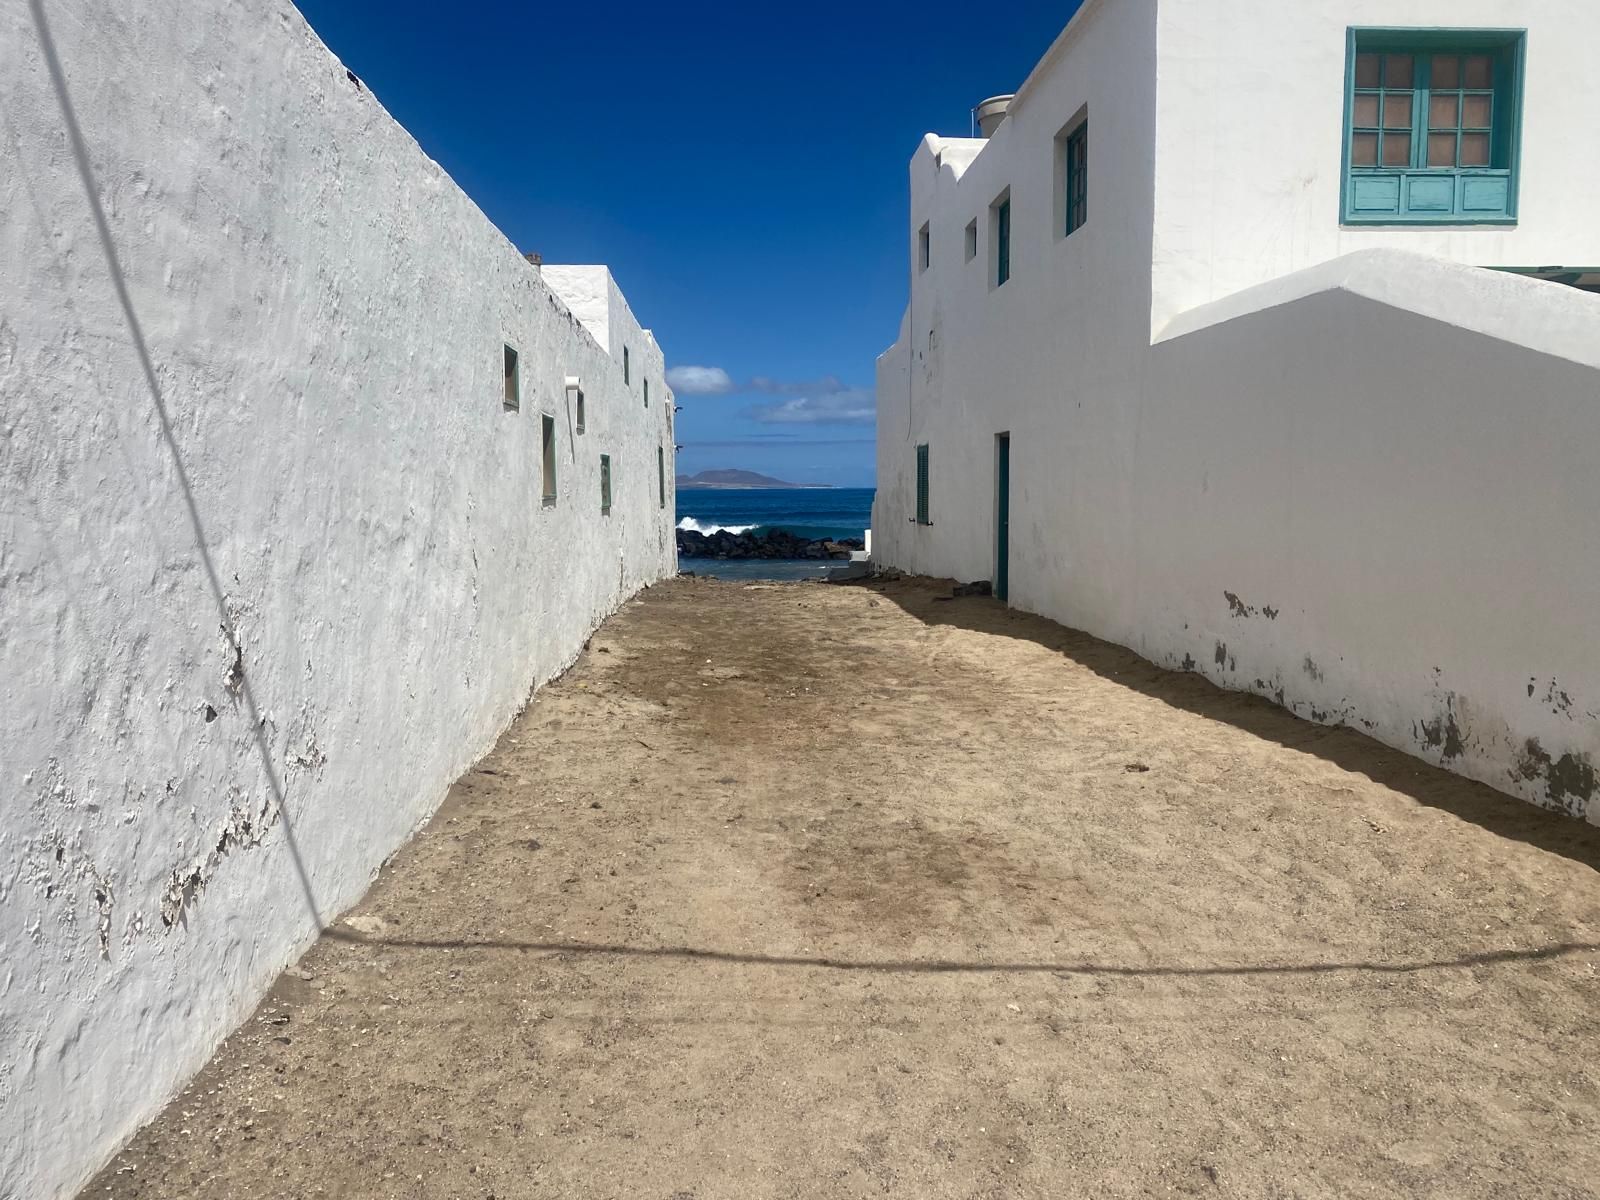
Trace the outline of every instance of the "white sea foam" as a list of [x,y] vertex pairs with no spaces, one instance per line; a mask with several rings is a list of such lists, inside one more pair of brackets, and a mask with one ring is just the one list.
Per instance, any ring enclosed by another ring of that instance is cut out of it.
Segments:
[[677,524],[676,529],[695,532],[708,536],[720,531],[727,532],[734,535],[738,535],[757,528],[755,524],[743,525],[731,525],[727,526],[700,522],[691,517],[685,517]]

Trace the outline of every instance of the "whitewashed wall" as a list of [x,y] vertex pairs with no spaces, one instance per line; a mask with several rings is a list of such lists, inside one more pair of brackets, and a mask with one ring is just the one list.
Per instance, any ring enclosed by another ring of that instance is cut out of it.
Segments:
[[[995,434],[1010,431],[1013,487],[1011,574],[1013,604],[1061,616],[1068,595],[1072,621],[1103,626],[1125,607],[1118,581],[1129,571],[1124,529],[1116,520],[1128,514],[1136,429],[1126,405],[1115,402],[1149,351],[1150,259],[1153,185],[1155,0],[1092,0],[1035,71],[991,140],[927,138],[912,158],[908,249],[925,221],[932,231],[931,264],[925,273],[912,266],[910,305],[899,342],[880,359],[878,378],[878,490],[873,521],[876,558],[911,571],[967,579],[991,579],[995,564],[994,513]],[[1070,237],[1056,236],[1053,144],[1058,132],[1086,112],[1092,159],[1089,226]],[[1002,287],[992,287],[990,205],[1008,187],[1012,204],[1012,278]],[[915,526],[915,445],[930,443],[931,527]],[[978,255],[966,260],[963,230],[974,217],[979,222]]]
[[1392,250],[1368,250],[1247,291],[1179,318],[1156,345],[1139,406],[1142,430],[1134,490],[1137,572],[1128,582],[1130,645],[1158,663],[1201,671],[1223,686],[1265,694],[1313,721],[1347,724],[1392,745],[1544,806],[1600,821],[1595,764],[1600,758],[1600,476],[1592,462],[1600,437],[1600,296]]
[[[1166,0],[1160,5],[1153,320],[1157,334],[1171,316],[1233,292],[1361,249],[1394,247],[1481,266],[1600,266],[1600,227],[1593,198],[1600,193],[1600,156],[1573,149],[1593,145],[1594,114],[1600,113],[1600,74],[1593,70],[1593,48],[1600,43],[1600,4],[1585,0],[1348,0],[1312,3],[1277,0]],[[1525,29],[1527,37],[1518,223],[1514,226],[1341,227],[1340,209],[1347,31],[1350,27]]]
[[[878,361],[879,487],[874,516],[876,561],[891,567],[966,580],[992,578],[996,553],[996,433],[1011,434],[1010,602],[1237,688],[1264,693],[1312,720],[1343,723],[1536,803],[1599,819],[1594,762],[1600,755],[1600,530],[1592,449],[1600,439],[1600,297],[1450,262],[1588,266],[1600,263],[1600,229],[1584,208],[1595,166],[1554,152],[1581,134],[1546,89],[1558,78],[1589,96],[1578,61],[1600,14],[1573,0],[1528,7],[1466,0],[1355,0],[1333,7],[1214,0],[1090,0],[1023,85],[1010,114],[987,143],[929,137],[911,159],[910,302],[897,343]],[[1529,88],[1520,225],[1507,230],[1340,230],[1338,215],[1346,25],[1528,25]],[[1089,123],[1089,222],[1071,237],[1056,236],[1053,139],[1086,107]],[[995,289],[988,271],[987,206],[1009,186],[1013,210],[1013,278]],[[915,525],[915,446],[929,444],[931,527]],[[1264,124],[1249,175],[1220,130],[1245,128],[1252,113]],[[965,262],[961,231],[979,217],[979,257]],[[920,271],[915,236],[929,223],[933,261]]]
[[658,505],[671,513],[675,508],[675,482],[672,459],[676,398],[664,380],[663,355],[650,330],[640,328],[613,276],[605,266],[545,265],[541,276],[617,364],[632,362],[624,380],[627,402],[655,414],[647,419],[658,429],[666,454],[661,464],[651,462],[645,483],[657,489]]
[[[631,345],[634,380],[453,183],[330,54],[287,1],[182,0],[174,7],[43,0],[52,40],[42,38],[34,0],[0,4],[0,789],[0,1197],[66,1197],[192,1073],[317,930],[360,896],[382,861],[430,814],[451,782],[492,744],[534,688],[570,663],[590,630],[633,591],[675,569],[671,511],[656,492],[656,452],[673,448],[660,353],[605,277],[610,335]],[[541,504],[539,413],[557,418],[560,498]],[[522,411],[502,408],[502,343],[521,351]],[[113,265],[75,157],[71,121],[79,127]],[[575,433],[562,380],[583,377],[587,431]],[[600,453],[615,460],[615,507],[600,515]],[[51,66],[55,57],[70,96],[70,118]],[[643,407],[641,379],[662,391]]]

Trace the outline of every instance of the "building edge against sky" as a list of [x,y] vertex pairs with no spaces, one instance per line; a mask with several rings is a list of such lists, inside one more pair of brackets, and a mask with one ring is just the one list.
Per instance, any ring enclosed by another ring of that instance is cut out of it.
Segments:
[[0,11],[0,111],[14,169],[0,177],[6,271],[0,284],[0,390],[7,414],[0,469],[0,754],[8,803],[0,837],[0,1196],[67,1197],[191,1076],[282,970],[350,903],[541,685],[573,661],[592,628],[642,586],[675,572],[673,417],[660,351],[603,267],[540,269],[522,256],[320,42],[291,4],[194,0],[179,22],[160,12],[58,0]]
[[1011,603],[1131,647],[1156,662],[1268,697],[1313,721],[1342,724],[1538,804],[1600,819],[1594,762],[1600,751],[1600,526],[1600,477],[1589,464],[1600,437],[1600,297],[1526,274],[1592,286],[1600,268],[1600,231],[1585,199],[1600,190],[1600,162],[1571,152],[1600,96],[1584,50],[1600,36],[1600,11],[1580,0],[1529,6],[1489,0],[1351,0],[1313,7],[1254,0],[1089,0],[1025,82],[990,139],[926,137],[911,160],[910,300],[897,343],[879,359],[876,560],[912,572],[996,581]]

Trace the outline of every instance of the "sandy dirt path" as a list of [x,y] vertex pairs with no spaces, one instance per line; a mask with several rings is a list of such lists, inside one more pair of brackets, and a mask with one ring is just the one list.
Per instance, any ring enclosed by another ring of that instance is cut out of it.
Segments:
[[1324,729],[1061,628],[931,583],[747,586],[683,579],[651,589],[603,627],[573,670],[547,689],[381,876],[364,903],[316,945],[180,1098],[84,1191],[86,1197],[469,1199],[817,1197],[1594,1197],[1600,1184],[1600,832],[1439,772],[1346,730]]

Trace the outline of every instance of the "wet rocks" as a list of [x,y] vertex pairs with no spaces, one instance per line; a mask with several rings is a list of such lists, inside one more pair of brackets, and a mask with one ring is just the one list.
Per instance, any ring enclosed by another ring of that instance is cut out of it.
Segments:
[[751,531],[735,534],[725,530],[704,534],[694,530],[678,529],[676,533],[678,551],[681,556],[723,559],[769,559],[848,560],[852,552],[864,549],[864,542],[860,539],[833,539],[807,540],[781,529],[771,529],[758,533]]

